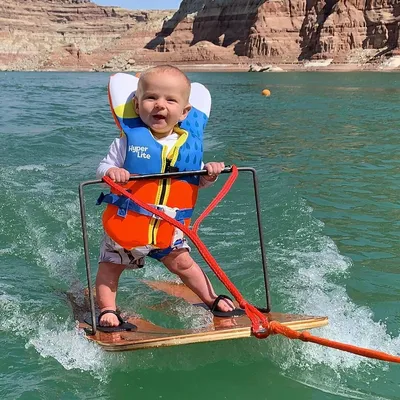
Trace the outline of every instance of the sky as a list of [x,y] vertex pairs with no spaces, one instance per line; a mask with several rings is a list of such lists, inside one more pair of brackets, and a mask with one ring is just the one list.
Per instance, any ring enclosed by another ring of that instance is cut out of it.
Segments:
[[141,9],[145,10],[156,9],[178,9],[180,4],[182,0],[92,0],[92,2],[99,5],[108,6],[118,6],[123,8],[132,9]]

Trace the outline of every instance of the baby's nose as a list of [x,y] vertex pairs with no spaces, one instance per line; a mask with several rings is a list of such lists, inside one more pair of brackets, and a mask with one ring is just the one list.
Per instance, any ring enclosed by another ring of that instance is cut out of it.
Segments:
[[161,99],[157,99],[156,105],[155,103],[156,108],[165,108],[165,100]]

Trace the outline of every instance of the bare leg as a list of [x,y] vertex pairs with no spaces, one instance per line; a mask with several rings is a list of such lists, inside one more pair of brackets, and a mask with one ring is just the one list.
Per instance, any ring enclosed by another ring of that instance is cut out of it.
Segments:
[[[199,266],[192,258],[187,250],[188,249],[178,249],[171,252],[171,253],[161,259],[165,266],[173,273],[177,274],[185,285],[189,287],[194,293],[200,297],[202,301],[210,307],[218,296],[215,293],[211,283]],[[222,299],[218,304],[218,310],[224,312],[233,310],[234,306],[232,302],[226,299]]]
[[[126,267],[123,265],[104,262],[100,262],[96,278],[96,300],[101,312],[105,310],[116,310],[116,295],[119,279],[121,274]],[[108,313],[101,317],[100,324],[102,326],[118,326],[119,324],[118,318],[113,313]]]

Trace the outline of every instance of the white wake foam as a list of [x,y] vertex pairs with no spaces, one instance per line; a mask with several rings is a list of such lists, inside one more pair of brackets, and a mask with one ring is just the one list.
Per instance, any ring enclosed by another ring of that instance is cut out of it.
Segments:
[[42,357],[51,357],[58,361],[66,370],[78,369],[89,373],[96,378],[102,381],[107,381],[112,367],[120,362],[118,357],[112,354],[105,353],[100,347],[90,342],[83,335],[83,331],[76,329],[76,323],[70,319],[65,320],[50,313],[40,313],[37,309],[35,313],[26,310],[32,305],[23,303],[19,296],[13,296],[4,293],[0,295],[0,331],[14,334],[26,340],[25,348],[34,347]]
[[[279,238],[270,244],[270,253],[278,266],[280,278],[278,292],[285,305],[285,311],[289,312],[319,316],[329,316],[329,326],[313,330],[312,334],[337,341],[386,352],[395,355],[400,355],[400,336],[394,337],[388,333],[386,324],[382,321],[377,321],[369,307],[356,305],[346,292],[345,284],[349,270],[353,265],[351,259],[340,254],[333,240],[321,234],[318,228],[322,223],[310,218],[308,227],[291,231],[285,239]],[[284,375],[320,390],[345,396],[350,398],[375,399],[382,398],[377,394],[370,394],[351,388],[359,386],[364,388],[370,384],[370,376],[384,376],[390,364],[313,344],[287,340],[282,338],[271,348],[272,358],[283,370]],[[303,209],[305,214],[312,214],[308,207]]]

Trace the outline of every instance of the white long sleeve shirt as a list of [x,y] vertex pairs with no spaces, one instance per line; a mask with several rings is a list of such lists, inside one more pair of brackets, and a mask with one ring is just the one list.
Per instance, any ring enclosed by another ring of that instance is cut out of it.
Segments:
[[[110,146],[108,154],[103,158],[98,167],[96,172],[96,176],[99,180],[104,176],[109,168],[115,167],[122,168],[124,164],[126,155],[127,141],[125,136],[115,139]],[[179,135],[175,133],[169,135],[160,139],[154,139],[162,145],[168,147],[168,153],[172,149],[179,137]],[[213,184],[214,182],[208,180],[201,176],[200,181],[199,188],[204,188],[209,186]],[[202,169],[204,165],[202,162]]]

